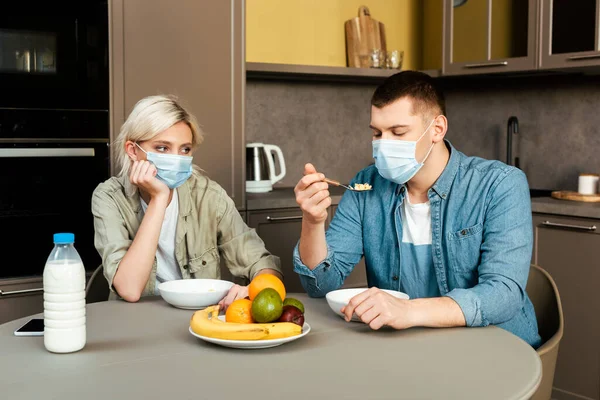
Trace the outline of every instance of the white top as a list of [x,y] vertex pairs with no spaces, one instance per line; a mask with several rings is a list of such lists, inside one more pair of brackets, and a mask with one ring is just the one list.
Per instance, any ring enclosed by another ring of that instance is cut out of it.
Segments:
[[403,232],[402,239],[402,243],[410,243],[416,246],[423,245],[432,245],[431,216],[430,202],[428,202],[417,204],[411,204],[408,193],[405,198],[404,205],[402,209]]
[[[156,285],[155,294],[159,294],[157,288],[159,283],[172,280],[182,279],[182,275],[175,257],[175,251],[176,231],[179,208],[178,198],[176,189],[174,189],[171,202],[167,207],[165,213],[164,218],[159,237],[156,255],[157,262]],[[140,196],[141,204],[145,214],[148,206]]]

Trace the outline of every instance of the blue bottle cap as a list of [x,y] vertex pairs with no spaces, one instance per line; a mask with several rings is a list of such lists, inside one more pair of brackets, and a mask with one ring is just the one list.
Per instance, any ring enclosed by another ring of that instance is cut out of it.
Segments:
[[74,234],[72,233],[57,233],[53,236],[54,240],[54,244],[70,244],[74,243]]

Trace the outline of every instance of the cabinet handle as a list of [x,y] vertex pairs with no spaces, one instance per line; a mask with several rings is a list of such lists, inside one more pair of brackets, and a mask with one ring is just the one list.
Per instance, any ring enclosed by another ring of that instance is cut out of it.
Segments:
[[41,292],[43,291],[43,288],[36,288],[32,289],[21,290],[9,291],[4,291],[0,289],[0,296],[4,296],[11,295],[28,293]]
[[596,59],[600,58],[600,54],[592,54],[588,55],[572,56],[567,58],[568,61],[572,61],[587,60]]
[[32,158],[45,157],[95,157],[95,152],[94,148],[2,148],[0,151],[0,158],[19,157],[19,158],[28,157]]
[[594,231],[598,228],[595,225],[589,226],[574,225],[568,224],[555,223],[548,221],[543,221],[542,225],[550,227],[561,228],[572,229],[588,231]]
[[465,68],[469,68],[471,69],[478,68],[493,67],[506,66],[508,65],[508,61],[503,61],[501,62],[481,63],[471,64],[467,64],[466,63]]
[[274,217],[268,216],[267,215],[266,220],[270,222],[287,221],[291,221],[302,220],[303,217],[301,216],[280,217]]

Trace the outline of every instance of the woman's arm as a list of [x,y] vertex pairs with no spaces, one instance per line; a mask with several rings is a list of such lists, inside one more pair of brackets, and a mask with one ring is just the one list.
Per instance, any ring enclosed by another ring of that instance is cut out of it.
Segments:
[[[263,242],[254,229],[249,228],[245,223],[237,210],[233,201],[223,189],[220,202],[217,238],[219,251],[232,275],[252,280],[256,275],[268,273],[283,279],[279,258],[267,251]],[[235,285],[220,303],[226,308],[233,300],[247,296],[247,287]]]
[[105,274],[113,289],[125,300],[131,302],[138,301],[148,281],[153,266],[165,212],[170,200],[171,193],[166,185],[155,178],[156,170],[152,164],[146,161],[135,161],[132,166],[130,177],[130,181],[148,195],[149,204],[143,219],[133,241],[130,240],[121,215],[114,202],[108,194],[100,192],[94,194],[92,201],[92,211],[94,215],[95,235],[95,244],[102,258]]
[[129,302],[137,302],[139,299],[147,283],[154,263],[155,256],[157,249],[159,236],[164,218],[165,211],[168,205],[169,199],[168,195],[165,197],[156,197],[151,199],[138,231],[131,245],[120,262],[113,281],[113,285],[118,294],[125,300]]

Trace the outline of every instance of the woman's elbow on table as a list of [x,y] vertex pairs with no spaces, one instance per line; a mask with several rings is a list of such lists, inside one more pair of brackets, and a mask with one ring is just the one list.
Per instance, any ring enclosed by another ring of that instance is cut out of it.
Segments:
[[138,302],[141,297],[142,292],[138,289],[129,285],[124,282],[119,282],[116,276],[113,285],[115,290],[120,297],[124,300],[128,302],[133,303]]
[[138,302],[141,297],[141,293],[134,291],[119,291],[117,288],[117,292],[120,297],[124,300],[131,303],[134,303]]

